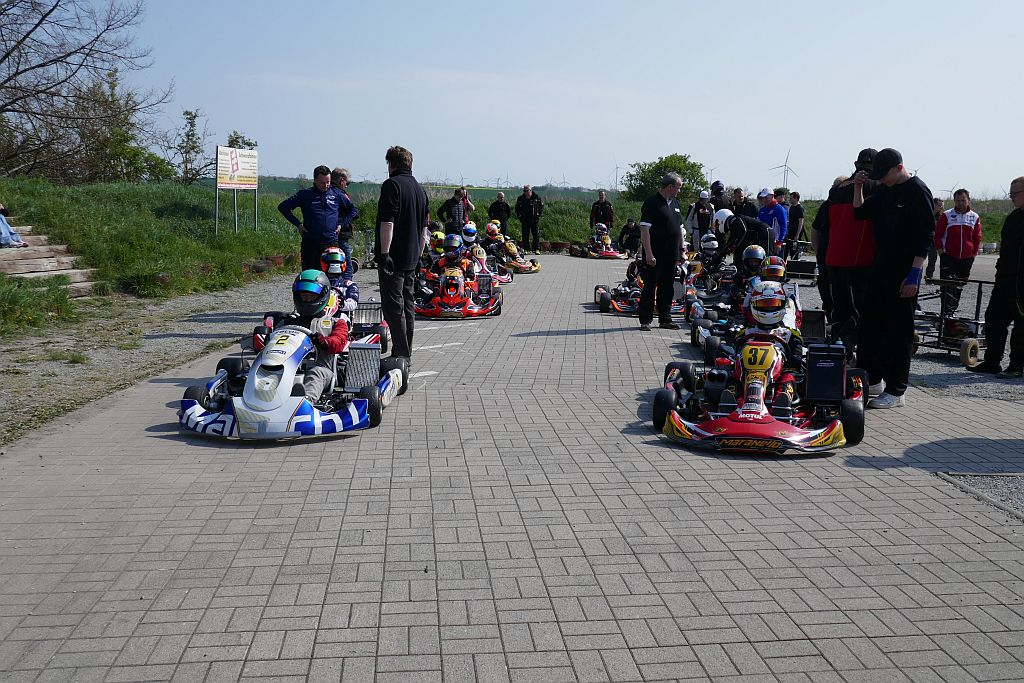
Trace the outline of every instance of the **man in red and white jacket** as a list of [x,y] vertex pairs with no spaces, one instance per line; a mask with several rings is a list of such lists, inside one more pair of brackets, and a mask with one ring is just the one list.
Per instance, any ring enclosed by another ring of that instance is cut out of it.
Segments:
[[[940,278],[944,280],[960,279],[965,280],[969,278],[974,260],[980,250],[982,235],[981,217],[971,209],[969,193],[967,189],[959,189],[954,194],[954,208],[944,212],[939,216],[934,235],[934,243],[940,258]],[[959,305],[962,287],[943,287],[943,301],[949,313],[955,313]]]

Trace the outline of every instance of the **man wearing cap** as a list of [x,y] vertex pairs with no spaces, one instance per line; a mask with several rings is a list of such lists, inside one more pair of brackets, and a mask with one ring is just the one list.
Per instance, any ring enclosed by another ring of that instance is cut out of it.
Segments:
[[712,212],[714,213],[722,209],[730,209],[730,205],[725,193],[725,184],[720,180],[716,180],[711,184],[710,191],[709,201],[712,206]]
[[876,391],[880,382],[884,381],[884,392],[869,402],[868,408],[897,408],[906,405],[904,396],[909,379],[914,333],[914,312],[928,247],[933,238],[932,194],[926,184],[906,170],[901,154],[893,148],[885,148],[875,155],[870,178],[881,183],[874,195],[865,198],[864,187],[868,173],[859,170],[854,177],[853,211],[857,219],[873,219],[877,247],[868,287],[861,342],[861,363]]
[[[827,237],[823,255],[827,271],[833,308],[830,320],[833,324],[833,333],[843,342],[849,353],[858,353],[862,315],[871,269],[875,259],[875,238],[873,221],[855,218],[853,209],[854,181],[845,177],[832,185],[827,198],[827,212],[816,217],[816,231]],[[866,147],[857,155],[854,172],[870,173],[876,150]],[[862,187],[866,198],[873,193],[878,183],[868,179]]]
[[743,188],[735,188],[733,191],[733,201],[729,207],[734,215],[752,218],[757,218],[758,208],[746,197]]
[[710,196],[708,191],[701,191],[698,199],[695,203],[690,205],[685,221],[686,228],[692,235],[691,239],[694,246],[696,248],[704,234],[708,233],[711,229],[714,210],[709,200]]
[[774,253],[778,253],[787,233],[787,223],[788,217],[785,207],[777,201],[771,189],[765,187],[760,190],[758,197],[760,208],[756,218],[772,227],[776,244],[775,245]]

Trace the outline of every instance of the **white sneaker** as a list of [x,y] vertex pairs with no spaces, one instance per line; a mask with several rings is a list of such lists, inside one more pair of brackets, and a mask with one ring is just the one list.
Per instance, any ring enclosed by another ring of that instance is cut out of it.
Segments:
[[904,396],[895,396],[884,391],[880,396],[871,400],[868,404],[868,408],[879,409],[885,409],[903,407],[905,406],[905,400]]
[[869,385],[868,390],[868,397],[875,397],[880,396],[883,392],[883,382],[879,382],[874,384]]

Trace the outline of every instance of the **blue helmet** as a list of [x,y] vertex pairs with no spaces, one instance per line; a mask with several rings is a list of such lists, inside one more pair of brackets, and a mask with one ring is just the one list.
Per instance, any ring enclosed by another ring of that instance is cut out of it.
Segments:
[[474,223],[470,222],[465,225],[462,230],[462,235],[464,243],[468,245],[475,243],[477,236],[477,229]]
[[445,237],[444,244],[444,250],[445,254],[448,254],[460,251],[463,246],[463,237],[457,234],[450,234]]

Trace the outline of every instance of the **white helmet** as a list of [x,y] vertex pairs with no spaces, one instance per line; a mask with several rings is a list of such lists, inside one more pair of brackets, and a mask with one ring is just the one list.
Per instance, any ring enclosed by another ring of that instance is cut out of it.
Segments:
[[711,233],[707,233],[700,238],[700,251],[704,254],[709,256],[714,254],[719,249],[719,244],[715,235]]
[[713,217],[713,222],[712,227],[715,232],[722,233],[725,231],[725,225],[728,218],[734,215],[730,209],[723,208],[716,211]]
[[781,323],[785,315],[788,302],[786,294],[782,284],[774,281],[766,281],[762,280],[755,284],[751,292],[750,302],[751,314],[760,326],[773,327]]
[[601,235],[606,235],[610,232],[607,227],[604,223],[595,223],[595,226],[594,226],[596,234]]

